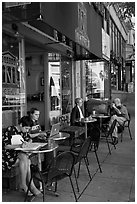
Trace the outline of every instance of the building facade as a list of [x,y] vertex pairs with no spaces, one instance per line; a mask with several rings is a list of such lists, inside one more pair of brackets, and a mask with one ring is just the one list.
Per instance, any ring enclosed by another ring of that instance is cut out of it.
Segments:
[[20,2],[3,2],[2,25],[2,30],[3,34],[2,39],[3,46],[2,47],[2,105],[2,120],[3,128],[9,125],[16,125],[19,118],[26,114],[31,107],[36,107],[41,111],[40,120],[42,127],[47,129],[53,123],[58,121],[60,116],[64,115],[64,121],[70,112],[74,104],[75,97],[86,97],[85,84],[85,71],[83,67],[85,60],[96,60],[102,58],[101,45],[102,38],[101,27],[101,23],[102,19],[92,4],[79,2],[74,3],[64,2],[46,2],[30,2],[26,3]]

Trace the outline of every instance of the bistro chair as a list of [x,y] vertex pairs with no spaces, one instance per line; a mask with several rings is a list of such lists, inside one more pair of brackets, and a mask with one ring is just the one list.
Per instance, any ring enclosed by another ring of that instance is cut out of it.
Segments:
[[109,146],[110,142],[109,144],[109,138],[111,141],[111,145],[112,143],[114,147],[116,150],[116,147],[114,143],[113,144],[113,139],[112,134],[116,125],[117,121],[118,120],[114,120],[112,124],[109,129],[105,128],[107,129],[103,130],[103,136],[105,137],[109,152],[110,155],[111,153],[110,144]]
[[90,151],[95,153],[96,158],[100,171],[101,174],[102,172],[102,171],[100,163],[97,152],[98,150],[99,145],[100,141],[100,130],[98,124],[95,124],[89,132],[88,134],[90,135],[91,139]]
[[[91,143],[91,137],[87,137],[89,138],[86,138],[82,146],[79,146],[79,149],[78,147],[74,148],[75,147],[71,148],[71,152],[73,152],[75,158],[74,163],[74,172],[76,180],[77,188],[79,193],[79,188],[78,186],[77,179],[79,176],[81,163],[83,159],[86,166],[87,170],[90,180],[91,180],[91,176],[90,171],[88,166],[89,164],[87,156],[88,154]],[[78,163],[79,167],[78,165],[77,177],[76,174],[75,167]]]
[[123,141],[123,137],[124,129],[127,128],[128,128],[130,138],[132,141],[132,137],[130,127],[131,116],[129,112],[128,113],[129,119],[125,121],[123,125],[118,126],[118,133],[122,134],[121,135],[121,143]]
[[[25,197],[25,201],[27,201],[28,195],[29,189],[30,191],[30,186],[32,179],[35,179],[42,183],[43,197],[43,202],[45,202],[46,186],[51,185],[54,181],[55,183],[55,193],[57,190],[57,181],[61,180],[67,177],[69,177],[69,178],[73,192],[75,199],[76,203],[77,201],[77,197],[74,188],[73,183],[71,177],[74,165],[74,158],[73,153],[69,152],[64,152],[60,154],[52,160],[51,164],[50,164],[48,169],[41,171],[40,170],[37,165],[31,165],[31,178],[29,183],[27,192]],[[55,196],[57,195],[56,193]]]

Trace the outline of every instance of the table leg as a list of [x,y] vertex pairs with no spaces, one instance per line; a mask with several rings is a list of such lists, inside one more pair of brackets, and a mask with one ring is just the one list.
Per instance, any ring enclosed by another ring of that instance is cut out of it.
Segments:
[[85,138],[87,138],[87,123],[85,123]]
[[38,155],[38,165],[40,172],[42,170],[41,161],[41,156],[39,152]]
[[100,116],[100,138],[102,134],[102,118]]
[[[38,165],[40,172],[42,169],[41,158],[41,154],[39,152],[38,155]],[[40,191],[42,191],[42,184],[43,183],[39,182],[40,187]]]

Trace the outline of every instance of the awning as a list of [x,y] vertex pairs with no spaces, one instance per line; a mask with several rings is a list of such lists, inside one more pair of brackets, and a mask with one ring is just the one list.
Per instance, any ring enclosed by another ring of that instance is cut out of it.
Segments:
[[99,60],[99,59],[96,55],[92,53],[87,49],[78,43],[73,40],[72,40],[62,33],[58,31],[51,26],[45,22],[43,21],[41,13],[41,4],[38,2],[27,4],[26,5],[24,1],[24,5],[20,4],[12,5],[10,3],[6,4],[6,3],[7,2],[3,3],[2,21],[3,25],[9,23],[27,22],[32,28],[36,28],[37,29],[41,32],[49,36],[50,40],[51,39],[49,43],[45,44],[48,47],[56,50],[60,50],[63,51],[62,47],[65,47],[65,54],[75,60]]
[[[45,44],[49,47],[53,47],[56,48],[60,44],[68,47],[67,54],[71,56],[71,53],[73,58],[73,59],[78,61],[79,60],[89,60],[95,59],[93,60],[99,59],[98,57],[82,46],[76,42],[75,42],[66,36],[62,33],[58,31],[51,26],[49,25],[45,22],[41,20],[35,20],[33,21],[29,21],[29,25],[34,26],[32,27],[36,28],[42,32],[45,33],[54,39],[55,41],[51,42],[53,43],[49,43]],[[72,50],[72,54],[71,52]]]

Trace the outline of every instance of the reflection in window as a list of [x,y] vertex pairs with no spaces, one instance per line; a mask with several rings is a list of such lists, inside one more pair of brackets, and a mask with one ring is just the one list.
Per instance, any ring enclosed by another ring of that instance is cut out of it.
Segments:
[[49,62],[49,71],[50,75],[49,73],[50,79],[50,99],[51,111],[58,110],[62,109],[61,108],[60,93],[60,62]]
[[50,106],[50,117],[51,121],[56,120],[60,115],[70,113],[72,104],[72,99],[71,72],[71,61],[67,58],[54,53],[49,53],[48,57],[49,73],[49,86]]
[[107,74],[105,70],[104,72],[104,62],[97,62],[85,61],[85,65],[86,79],[86,94],[88,97],[97,98],[103,98],[104,96],[104,82],[107,77]]
[[70,112],[71,111],[72,101],[72,89],[71,74],[72,76],[71,71],[71,61],[67,60],[69,59],[63,59],[62,57],[61,66],[62,70],[61,74],[62,78],[62,114],[65,114]]
[[[19,87],[20,79],[23,80],[25,76],[20,72],[19,61],[23,53],[22,54],[21,50],[19,54],[19,43],[17,38],[9,35],[5,33],[3,33],[2,38],[2,87],[2,128],[4,128],[10,125],[17,125],[20,118],[24,113],[25,111],[25,92],[21,92],[21,87]],[[20,45],[22,49],[23,44],[21,42]]]

